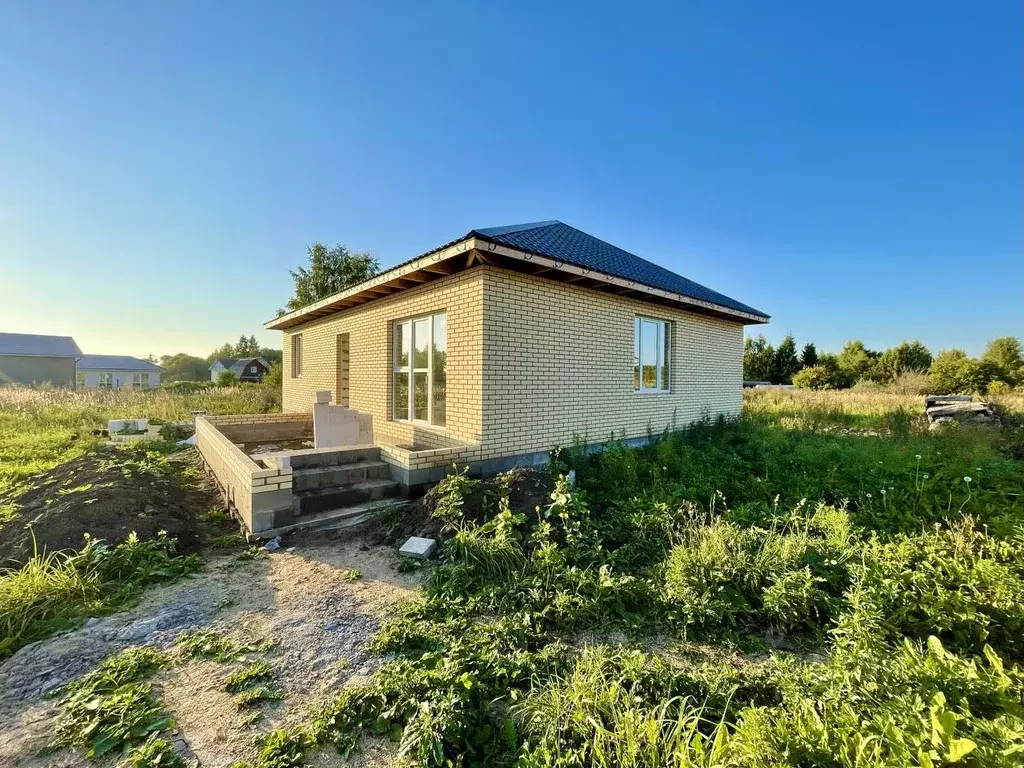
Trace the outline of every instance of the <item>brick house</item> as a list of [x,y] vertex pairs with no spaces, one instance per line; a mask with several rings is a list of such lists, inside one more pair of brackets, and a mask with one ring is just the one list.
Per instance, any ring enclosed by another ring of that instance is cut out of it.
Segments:
[[611,438],[636,439],[709,416],[736,416],[742,408],[743,326],[769,322],[766,314],[560,222],[552,221],[478,230],[341,292],[265,323],[265,328],[283,331],[284,412],[310,412],[316,391],[329,390],[336,401],[366,417],[373,441],[407,486],[435,481],[457,460],[485,473],[546,460],[550,448],[580,440],[596,444]]

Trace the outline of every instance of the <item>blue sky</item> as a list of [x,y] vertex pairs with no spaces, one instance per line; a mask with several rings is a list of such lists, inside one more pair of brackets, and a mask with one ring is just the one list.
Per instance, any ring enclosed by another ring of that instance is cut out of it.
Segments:
[[831,350],[853,336],[879,348],[916,336],[934,348],[961,346],[976,354],[993,335],[1024,334],[1024,5],[1014,0],[838,3],[741,0],[664,3],[514,3],[0,2],[0,331],[73,334],[87,353],[202,353],[244,332],[279,347],[279,334],[260,330],[290,293],[287,269],[301,262],[307,245],[318,240],[371,250],[387,267],[478,227],[558,218],[772,314],[765,332],[774,341],[787,332]]

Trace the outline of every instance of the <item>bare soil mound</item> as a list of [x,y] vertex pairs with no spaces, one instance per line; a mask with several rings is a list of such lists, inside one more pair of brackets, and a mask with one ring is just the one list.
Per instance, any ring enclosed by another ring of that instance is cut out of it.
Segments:
[[15,567],[30,559],[36,547],[40,552],[82,548],[84,534],[113,543],[124,541],[133,530],[142,538],[153,538],[161,530],[178,539],[179,551],[188,553],[198,548],[200,541],[195,516],[218,503],[215,491],[203,478],[194,449],[169,457],[142,448],[124,449],[105,448],[61,465],[32,479],[32,487],[20,495],[0,499],[0,506],[12,501],[16,510],[13,519],[0,525],[0,568]]

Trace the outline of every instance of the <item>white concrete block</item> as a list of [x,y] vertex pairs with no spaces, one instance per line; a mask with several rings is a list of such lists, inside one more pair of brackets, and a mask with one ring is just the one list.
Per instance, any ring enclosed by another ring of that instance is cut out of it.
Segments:
[[413,536],[409,538],[402,546],[399,550],[399,555],[424,560],[429,558],[437,548],[437,540]]
[[359,434],[358,413],[348,408],[327,403],[314,403],[313,410],[314,444],[316,448],[327,448],[357,445],[359,441]]

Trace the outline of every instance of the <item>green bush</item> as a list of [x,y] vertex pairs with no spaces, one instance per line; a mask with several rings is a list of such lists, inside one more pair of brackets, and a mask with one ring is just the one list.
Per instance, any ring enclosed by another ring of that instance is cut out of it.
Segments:
[[218,373],[216,380],[216,387],[232,387],[238,385],[239,381],[237,374],[229,370],[225,370]]

